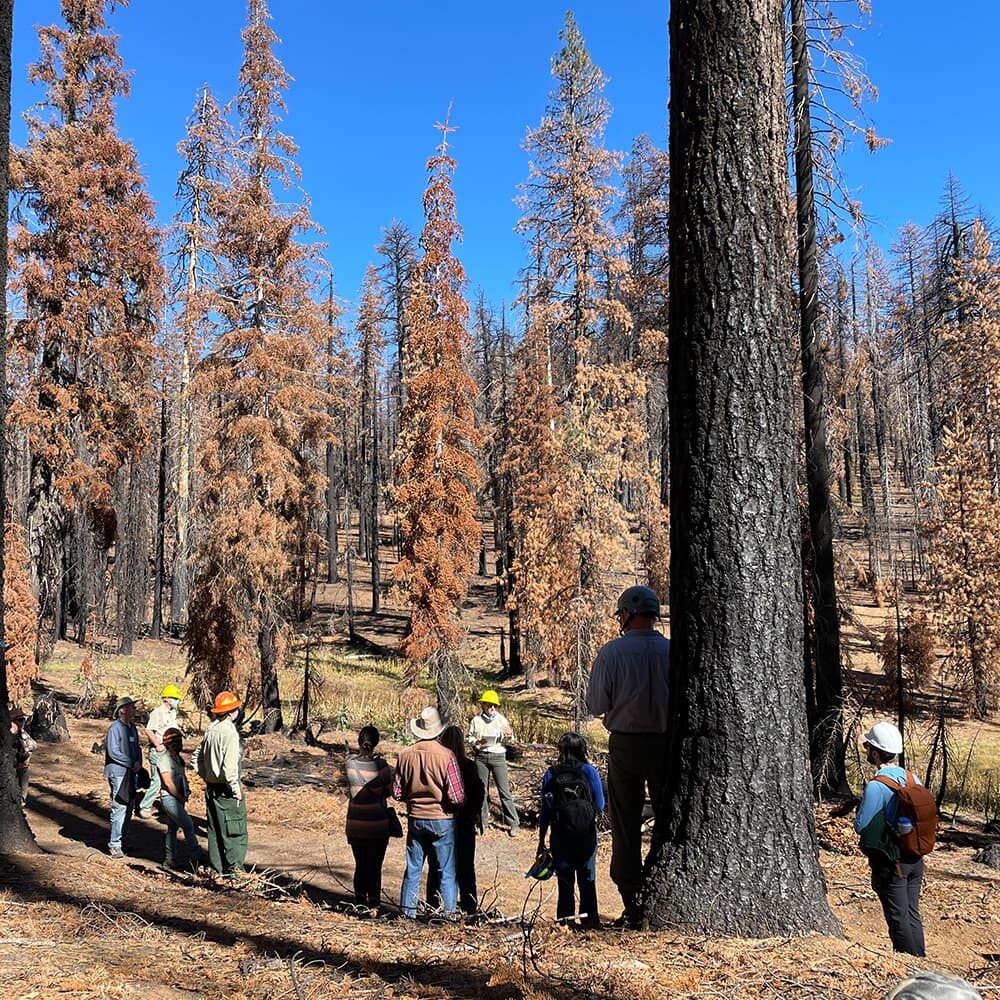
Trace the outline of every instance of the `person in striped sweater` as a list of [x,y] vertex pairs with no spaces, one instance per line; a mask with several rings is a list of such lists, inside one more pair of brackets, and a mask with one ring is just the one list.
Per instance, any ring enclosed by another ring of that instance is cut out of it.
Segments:
[[359,752],[346,758],[345,767],[350,790],[350,797],[346,820],[346,836],[355,858],[354,890],[356,904],[376,911],[379,906],[381,896],[382,868],[390,834],[390,819],[386,800],[393,794],[393,772],[383,757],[375,752],[381,736],[373,725],[363,727],[358,735]]

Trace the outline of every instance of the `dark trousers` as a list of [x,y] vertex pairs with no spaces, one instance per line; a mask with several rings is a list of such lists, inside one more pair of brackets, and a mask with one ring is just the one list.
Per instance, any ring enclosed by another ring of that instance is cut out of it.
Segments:
[[[580,913],[582,926],[599,926],[599,916],[596,886],[596,841],[592,848],[565,849],[553,843],[552,852],[558,887],[557,908],[557,919],[564,920]],[[576,906],[574,890],[579,887],[579,910]]]
[[226,876],[244,868],[248,844],[246,802],[244,796],[237,800],[228,787],[219,785],[207,785],[205,793],[209,859],[214,870]]
[[924,931],[918,906],[924,868],[923,858],[914,863],[894,863],[870,858],[871,884],[881,903],[894,951],[921,957],[925,955]]
[[[457,884],[460,909],[467,914],[475,914],[478,910],[478,897],[475,862],[476,842],[476,820],[463,817],[455,821],[455,859]],[[432,867],[427,876],[427,898],[429,906],[441,909],[440,886],[440,876]]]
[[382,886],[382,869],[389,838],[375,840],[353,840],[349,841],[355,860],[354,886],[355,902],[359,905],[375,909],[380,905]]
[[666,772],[667,738],[666,734],[637,734],[612,732],[609,739],[608,774],[608,808],[612,838],[611,878],[615,882],[627,911],[636,909],[643,879],[642,837],[643,811],[648,787],[649,795],[655,815],[660,811]]
[[508,771],[506,755],[502,753],[484,753],[476,754],[475,761],[479,776],[484,786],[484,796],[482,810],[482,827],[484,831],[489,828],[489,794],[491,778],[497,789],[504,817],[510,831],[517,832],[519,825],[519,816],[509,788]]

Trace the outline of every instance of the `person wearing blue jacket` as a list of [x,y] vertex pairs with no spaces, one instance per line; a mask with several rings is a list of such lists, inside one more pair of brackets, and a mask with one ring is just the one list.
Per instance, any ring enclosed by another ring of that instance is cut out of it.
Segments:
[[[568,732],[558,742],[559,762],[548,769],[542,779],[538,850],[539,856],[544,852],[546,835],[551,830],[550,849],[558,885],[557,919],[568,923],[578,912],[582,928],[599,928],[600,924],[596,886],[597,814],[605,809],[605,798],[602,783],[596,768],[587,762],[587,742],[578,733]],[[575,904],[575,887],[579,886],[579,912]]]
[[124,697],[118,700],[115,707],[114,718],[106,734],[104,775],[108,780],[111,804],[110,817],[109,856],[115,859],[125,858],[124,845],[127,838],[136,798],[136,776],[141,768],[142,755],[135,721],[135,702],[132,698]]
[[[910,864],[902,860],[897,833],[898,811],[898,798],[893,789],[876,779],[866,784],[854,823],[855,832],[859,834],[861,850],[867,855],[871,872],[871,886],[880,900],[894,951],[921,957],[925,955],[924,932],[919,907],[919,902],[924,866],[922,857]],[[903,749],[902,737],[897,727],[886,721],[873,726],[863,737],[863,745],[868,762],[876,767],[875,777],[884,776],[901,785],[906,785],[907,771],[894,762]]]

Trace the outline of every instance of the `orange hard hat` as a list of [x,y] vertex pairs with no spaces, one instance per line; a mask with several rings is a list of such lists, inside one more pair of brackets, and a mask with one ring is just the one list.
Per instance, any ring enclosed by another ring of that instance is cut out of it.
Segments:
[[211,710],[213,714],[227,714],[241,707],[242,703],[235,694],[229,691],[222,691],[216,697]]

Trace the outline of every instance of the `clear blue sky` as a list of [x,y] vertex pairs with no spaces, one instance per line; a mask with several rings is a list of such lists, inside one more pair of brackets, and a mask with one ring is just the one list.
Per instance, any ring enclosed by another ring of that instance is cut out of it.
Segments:
[[[395,216],[419,231],[425,160],[439,138],[432,125],[443,117],[452,98],[459,218],[466,231],[461,256],[473,289],[481,284],[491,300],[510,299],[523,256],[520,238],[514,233],[516,185],[526,177],[527,157],[520,148],[526,127],[538,123],[551,82],[548,62],[556,50],[566,3],[543,0],[485,4],[444,0],[433,4],[386,0],[359,4],[336,0],[270,0],[274,27],[283,41],[278,54],[294,78],[285,128],[299,143],[303,182],[327,241],[340,295],[353,301],[382,230]],[[848,178],[880,225],[874,236],[885,246],[908,218],[923,224],[935,213],[947,171],[954,171],[975,203],[1000,218],[1000,106],[995,99],[994,62],[1000,41],[1000,5],[991,0],[965,0],[945,6],[925,0],[875,0],[874,26],[858,38],[856,50],[866,61],[882,97],[871,110],[879,131],[895,143],[874,157],[861,147],[846,158]],[[175,150],[200,84],[206,80],[222,102],[232,96],[241,57],[242,0],[204,0],[200,3],[137,0],[112,16],[125,62],[133,73],[132,97],[120,107],[120,128],[135,144],[162,222],[169,221],[179,161]],[[582,0],[573,7],[594,59],[612,79],[606,92],[614,111],[607,144],[624,150],[641,131],[665,145],[668,90],[668,3],[639,0],[613,5],[603,0]],[[33,25],[58,20],[59,0],[16,0],[12,132],[16,144],[25,138],[20,113],[38,97],[26,80],[26,67],[39,53]]]

